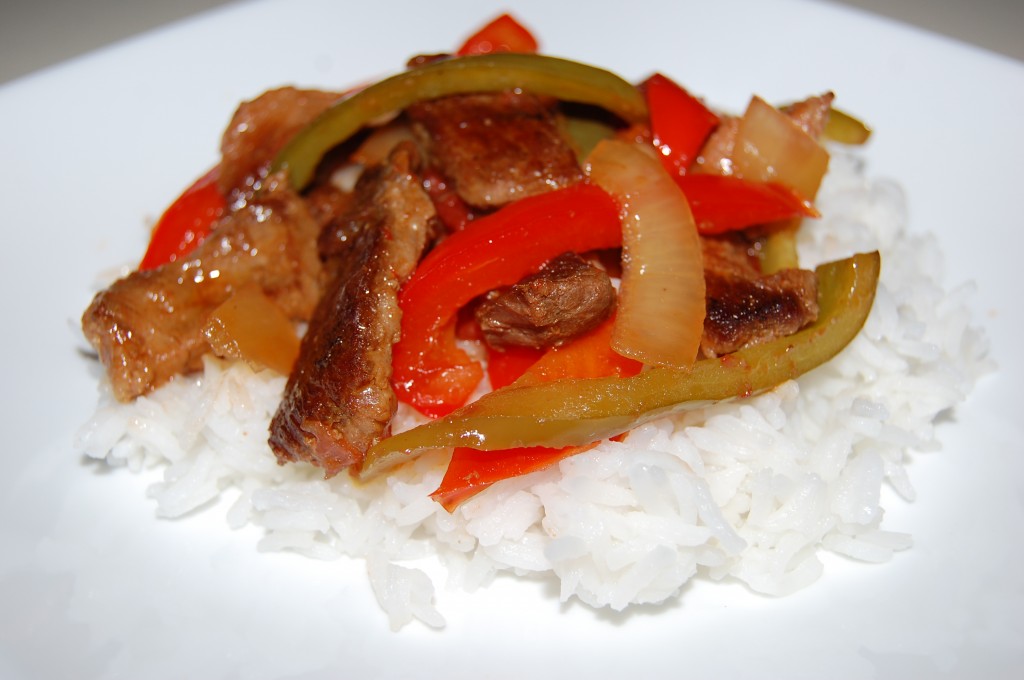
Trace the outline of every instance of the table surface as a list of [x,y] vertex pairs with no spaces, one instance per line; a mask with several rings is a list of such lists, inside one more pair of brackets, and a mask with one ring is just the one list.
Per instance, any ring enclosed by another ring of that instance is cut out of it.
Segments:
[[[178,0],[160,3],[129,0],[15,0],[8,1],[0,12],[0,84],[13,80],[117,41],[237,0]],[[1024,24],[1024,0],[831,0],[903,22],[1024,61],[1024,41],[1020,37]]]

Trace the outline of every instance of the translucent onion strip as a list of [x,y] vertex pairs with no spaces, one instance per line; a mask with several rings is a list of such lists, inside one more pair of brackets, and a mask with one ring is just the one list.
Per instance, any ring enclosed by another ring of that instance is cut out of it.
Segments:
[[597,145],[588,160],[588,172],[592,180],[616,199],[623,208],[623,276],[612,343],[616,352],[647,364],[685,368],[691,366],[696,358],[705,319],[705,287],[701,247],[695,223],[685,196],[654,155],[636,144],[615,140],[604,140]]
[[246,286],[238,290],[213,312],[204,328],[203,333],[215,354],[224,358],[243,359],[254,368],[269,368],[283,375],[289,375],[299,352],[300,341],[292,323],[280,308],[256,286]]
[[[807,200],[814,201],[828,166],[830,156],[823,147],[785,114],[758,97],[753,97],[740,122],[733,160],[736,174],[745,179],[779,183],[789,187]],[[798,266],[795,233],[801,222],[797,219],[775,225],[768,238],[761,267],[768,273]]]
[[786,115],[760,98],[754,96],[740,121],[734,159],[736,174],[746,179],[779,183],[791,188],[807,200],[814,200],[828,166],[829,155],[825,149]]

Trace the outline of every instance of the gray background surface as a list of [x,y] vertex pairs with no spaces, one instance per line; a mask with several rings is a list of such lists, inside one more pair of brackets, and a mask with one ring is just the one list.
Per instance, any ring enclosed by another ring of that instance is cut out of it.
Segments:
[[[231,2],[227,0],[174,0],[170,2],[127,0],[7,0],[0,9],[0,84],[31,73],[117,41]],[[830,0],[835,3],[854,7],[948,36],[1024,61],[1024,0]]]

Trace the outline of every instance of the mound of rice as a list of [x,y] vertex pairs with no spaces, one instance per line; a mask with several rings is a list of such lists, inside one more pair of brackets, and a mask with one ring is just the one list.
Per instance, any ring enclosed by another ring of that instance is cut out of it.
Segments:
[[[326,481],[319,470],[300,465],[279,466],[266,442],[268,424],[284,387],[283,377],[209,357],[202,375],[182,378],[130,404],[118,404],[102,384],[98,410],[78,436],[86,454],[134,470],[163,466],[163,481],[149,489],[159,517],[176,518],[227,494],[236,499],[226,515],[232,528],[254,523],[266,531],[259,550],[290,550],[323,560],[345,555],[366,559],[370,583],[394,630],[415,619],[439,628],[445,621],[434,605],[434,584],[424,571],[401,564],[429,557],[447,568],[449,586],[471,589],[486,585],[498,572],[549,576],[559,581],[560,597],[615,609],[674,598],[689,579],[739,580],[758,592],[781,596],[813,583],[822,574],[821,550],[880,563],[912,544],[909,536],[882,529],[881,489],[886,483],[908,501],[915,497],[905,466],[907,451],[935,447],[933,421],[964,398],[979,375],[989,368],[985,338],[972,324],[970,285],[947,292],[940,284],[941,256],[933,237],[907,233],[903,195],[893,182],[866,180],[860,160],[836,149],[817,204],[824,218],[808,223],[801,234],[801,257],[805,267],[875,248],[883,253],[882,279],[871,316],[859,337],[831,363],[759,397],[715,405],[641,426],[621,442],[605,442],[548,470],[497,484],[449,514],[428,497],[442,478],[448,452],[428,453],[389,477],[359,487],[344,474]],[[402,410],[396,430],[416,419]]]

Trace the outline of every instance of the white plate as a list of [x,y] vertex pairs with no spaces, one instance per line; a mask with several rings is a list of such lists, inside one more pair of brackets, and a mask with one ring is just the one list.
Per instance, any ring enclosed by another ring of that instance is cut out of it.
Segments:
[[1000,369],[938,427],[942,450],[916,454],[909,471],[920,497],[914,504],[888,498],[885,528],[913,533],[915,547],[886,564],[869,566],[831,558],[819,583],[784,600],[756,596],[737,586],[693,583],[674,604],[620,615],[559,603],[549,583],[503,580],[472,596],[440,589],[438,602],[449,624],[440,633],[415,624],[394,635],[373,600],[360,562],[321,563],[291,555],[257,554],[255,532],[227,530],[220,508],[175,522],[157,520],[144,490],[156,473],[138,476],[82,461],[71,440],[94,405],[96,370],[79,355],[78,316],[89,300],[97,272],[135,259],[144,248],[146,221],[216,158],[219,134],[237,102],[283,83],[339,87],[400,69],[408,55],[446,50],[499,8],[492,2],[417,3],[304,1],[237,5],[111,48],[0,89],[0,168],[6,379],[2,386],[5,445],[0,482],[0,676],[7,678],[548,677],[1015,677],[1024,665],[1024,547],[1024,430],[1019,410],[1021,313],[1019,277],[1022,221],[1019,159],[1023,157],[1024,68],[1021,64],[856,13],[807,2],[634,3],[623,8],[542,0],[507,3],[541,38],[545,51],[611,67],[633,81],[658,68],[720,105],[739,109],[752,91],[779,102],[832,87],[841,106],[871,120],[877,132],[867,151],[871,173],[899,179],[908,191],[913,229],[938,233],[948,258],[947,282],[977,281],[977,320],[985,324]]

